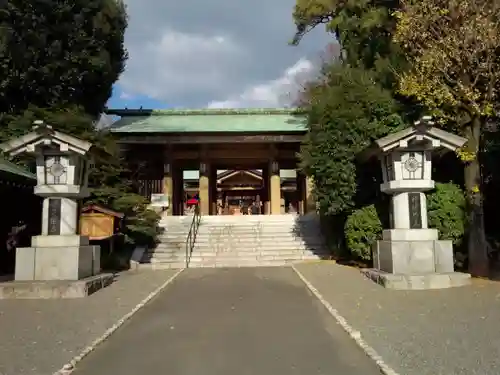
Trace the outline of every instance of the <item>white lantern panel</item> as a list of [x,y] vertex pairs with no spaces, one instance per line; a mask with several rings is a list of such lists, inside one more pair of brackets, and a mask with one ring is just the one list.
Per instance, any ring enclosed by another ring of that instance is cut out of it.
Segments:
[[402,178],[405,180],[420,180],[424,179],[424,151],[412,151],[410,152],[406,152],[402,154],[401,158]]
[[45,183],[48,185],[63,185],[67,184],[68,174],[68,169],[69,163],[68,158],[60,155],[54,155],[52,156],[45,156]]

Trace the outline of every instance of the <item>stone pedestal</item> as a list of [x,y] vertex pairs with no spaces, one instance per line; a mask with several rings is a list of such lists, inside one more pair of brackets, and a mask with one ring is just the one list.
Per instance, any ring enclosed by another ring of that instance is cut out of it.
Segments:
[[451,241],[438,240],[438,232],[434,229],[393,229],[383,231],[383,239],[377,242],[373,249],[374,269],[363,270],[364,274],[378,283],[388,288],[399,289],[438,289],[470,284],[470,275],[454,272],[453,246]]
[[15,281],[38,281],[71,280],[75,281],[100,274],[100,250],[99,246],[93,246],[89,245],[88,238],[76,235],[60,236],[42,236],[33,236],[31,247],[16,249],[16,258]]
[[11,281],[0,283],[0,299],[63,299],[84,298],[111,284],[114,280],[114,275],[108,273],[89,277],[75,281],[58,280],[46,281]]

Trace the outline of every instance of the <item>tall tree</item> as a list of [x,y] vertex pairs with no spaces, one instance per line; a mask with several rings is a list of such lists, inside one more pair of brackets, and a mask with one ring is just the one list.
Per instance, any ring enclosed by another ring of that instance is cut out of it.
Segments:
[[395,39],[402,47],[411,64],[411,69],[401,75],[399,89],[402,94],[414,97],[426,105],[442,123],[451,127],[463,134],[468,140],[466,147],[459,154],[465,165],[465,183],[468,201],[468,236],[469,270],[472,274],[482,276],[487,275],[488,269],[487,247],[483,214],[482,180],[480,162],[480,152],[484,131],[490,119],[499,113],[500,65],[500,3],[490,0],[401,0],[402,9],[396,13],[398,20]]
[[343,48],[342,60],[352,65],[382,71],[386,71],[389,66],[393,68],[401,64],[398,56],[397,45],[392,42],[391,34],[395,26],[395,20],[391,14],[398,8],[399,0],[355,0],[351,1],[335,0],[296,0],[293,16],[298,30],[292,43],[297,44],[310,30],[320,25],[325,25],[327,31],[332,33]]
[[95,116],[102,111],[112,92],[112,86],[123,70],[127,55],[124,46],[124,32],[127,25],[127,18],[124,3],[120,0],[3,0],[0,12],[0,113],[20,113],[30,105],[42,108],[77,105],[83,107],[85,112]]
[[356,156],[375,139],[403,125],[401,118],[397,113],[397,104],[388,91],[383,89],[375,80],[372,73],[359,68],[331,64],[324,69],[323,76],[309,85],[304,94],[303,108],[308,115],[309,131],[304,142],[301,152],[303,168],[316,182],[315,194],[322,214],[336,215],[350,211],[356,206],[356,197],[359,192],[358,185],[360,176],[356,172]]

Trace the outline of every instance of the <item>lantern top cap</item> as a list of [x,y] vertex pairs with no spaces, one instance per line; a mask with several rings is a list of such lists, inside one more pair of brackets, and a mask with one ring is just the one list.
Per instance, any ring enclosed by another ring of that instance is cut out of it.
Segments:
[[363,153],[363,159],[369,158],[377,154],[384,154],[397,149],[404,149],[415,143],[426,144],[427,149],[444,149],[453,151],[463,146],[467,141],[467,139],[435,127],[431,116],[424,116],[419,120],[414,122],[413,126],[407,128],[397,132],[388,135],[375,141],[369,149]]
[[83,156],[89,153],[93,145],[89,142],[61,132],[54,130],[51,125],[46,124],[41,120],[36,120],[33,124],[33,131],[22,136],[0,144],[0,148],[3,152],[12,156],[24,153],[33,153],[37,152],[37,146],[42,146],[51,147],[65,153],[70,152],[82,155]]

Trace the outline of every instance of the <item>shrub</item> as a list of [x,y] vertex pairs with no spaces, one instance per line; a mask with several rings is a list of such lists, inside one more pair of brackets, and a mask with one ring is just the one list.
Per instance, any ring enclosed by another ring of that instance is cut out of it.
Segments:
[[347,219],[345,226],[345,235],[348,249],[354,257],[364,260],[372,260],[372,246],[380,237],[382,230],[382,224],[380,220],[376,209],[374,205],[370,205],[354,211]]
[[460,246],[465,230],[465,196],[463,191],[458,185],[451,183],[437,183],[435,191],[427,196],[427,204],[429,227],[438,229],[440,238],[446,240],[451,240],[455,246]]

